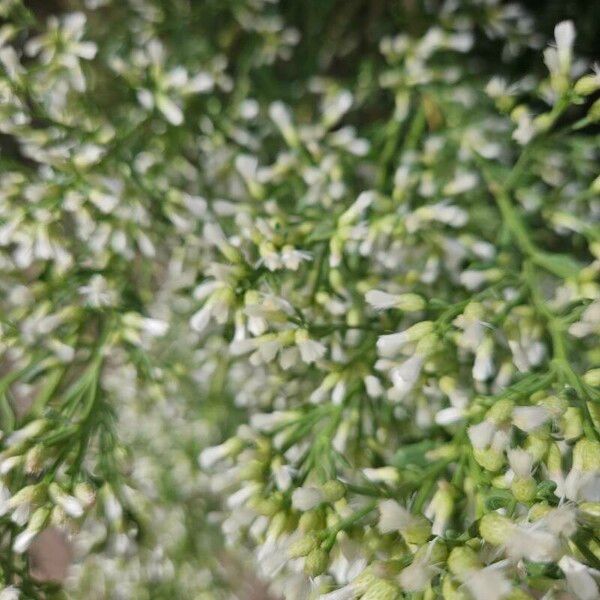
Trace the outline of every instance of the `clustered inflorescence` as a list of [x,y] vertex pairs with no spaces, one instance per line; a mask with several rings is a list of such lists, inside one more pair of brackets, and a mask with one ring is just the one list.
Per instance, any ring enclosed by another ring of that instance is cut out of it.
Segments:
[[[277,1],[85,0],[68,13],[40,18],[18,0],[0,0],[0,580],[0,599],[33,598],[227,598],[235,565],[246,548],[275,597],[290,599],[594,600],[600,596],[600,99],[600,72],[573,52],[577,32],[571,20],[557,23],[552,41],[537,33],[535,21],[518,5],[486,0],[390,3],[391,18],[360,16],[369,2],[314,2],[315,17]],[[41,533],[53,528],[73,545],[77,565],[67,582],[36,576],[32,550]],[[217,551],[216,530],[221,529],[225,548]],[[322,37],[306,42],[314,26]]]

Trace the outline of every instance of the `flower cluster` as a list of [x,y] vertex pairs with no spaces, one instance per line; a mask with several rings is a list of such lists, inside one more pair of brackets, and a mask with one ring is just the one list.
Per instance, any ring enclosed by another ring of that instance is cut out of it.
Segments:
[[[0,0],[0,292],[0,580],[0,598],[50,598],[63,585],[89,598],[222,598],[247,594],[238,574],[250,558],[273,595],[292,600],[325,600],[597,598],[600,593],[600,213],[598,70],[575,54],[576,30],[571,20],[556,24],[552,41],[537,33],[535,20],[519,5],[487,0],[405,3],[360,23],[365,6],[316,18],[271,0],[200,2],[149,0],[85,0],[77,11],[40,20],[18,0]],[[36,576],[34,547],[41,533],[57,529],[73,547],[78,564],[66,581]],[[530,72],[514,74],[525,59],[531,62]]]

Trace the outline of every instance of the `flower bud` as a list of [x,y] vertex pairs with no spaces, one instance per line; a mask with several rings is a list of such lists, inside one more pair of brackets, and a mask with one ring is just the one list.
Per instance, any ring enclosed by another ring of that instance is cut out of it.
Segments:
[[583,375],[583,380],[589,385],[595,387],[600,387],[600,368],[596,368],[588,371]]
[[532,477],[515,477],[511,485],[511,490],[516,500],[520,502],[526,503],[531,501],[535,498],[537,485],[535,479]]
[[298,526],[301,532],[309,532],[319,530],[325,528],[325,515],[322,510],[316,509],[318,510],[311,510],[303,513],[300,517]]
[[600,99],[597,99],[592,105],[589,110],[588,115],[587,115],[589,120],[594,123],[600,121]]
[[569,407],[565,413],[562,420],[563,430],[563,436],[567,441],[579,438],[583,432],[583,425],[581,413],[579,409],[575,407]]
[[479,524],[479,528],[480,536],[487,542],[493,545],[503,545],[507,540],[511,533],[511,530],[514,524],[510,519],[496,512],[491,512],[482,517]]
[[344,497],[346,489],[342,482],[338,480],[331,480],[322,485],[322,490],[325,498],[327,502],[332,503],[336,502]]
[[486,470],[492,472],[499,471],[503,466],[505,462],[504,455],[501,453],[491,448],[483,449],[473,448],[473,455],[477,463]]
[[406,527],[401,530],[401,533],[407,543],[421,545],[425,543],[431,536],[431,523],[424,517],[420,515],[414,515]]
[[316,533],[310,532],[308,534],[291,544],[288,550],[289,557],[293,559],[306,556],[319,546],[319,538]]
[[304,567],[305,573],[311,577],[316,577],[324,573],[328,566],[329,562],[329,554],[324,550],[320,548],[316,548],[309,553],[306,557]]
[[461,576],[465,575],[471,571],[482,568],[482,564],[474,551],[467,546],[458,546],[451,551],[448,557],[447,564],[450,572],[457,576]]
[[490,421],[499,424],[509,420],[511,418],[514,405],[514,401],[507,399],[503,399],[494,403],[494,404],[487,412],[485,418]]
[[600,528],[600,502],[582,502],[578,507],[580,516],[582,520],[590,524],[594,528]]
[[575,93],[579,95],[586,96],[590,95],[597,91],[600,87],[600,78],[595,74],[586,74],[579,79],[575,84],[574,89]]
[[459,583],[454,581],[451,576],[447,575],[443,578],[442,587],[442,596],[444,600],[470,600],[470,596],[466,592],[462,590]]
[[398,596],[400,590],[395,584],[390,581],[383,579],[379,579],[370,585],[365,594],[361,598],[364,600],[395,600]]
[[575,446],[573,450],[573,467],[582,471],[600,471],[600,442],[595,440],[581,439]]

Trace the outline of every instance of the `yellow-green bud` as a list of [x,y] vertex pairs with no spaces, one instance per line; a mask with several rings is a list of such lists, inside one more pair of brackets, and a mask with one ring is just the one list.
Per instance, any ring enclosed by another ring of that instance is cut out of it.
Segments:
[[582,417],[579,409],[575,407],[569,407],[565,413],[562,420],[563,430],[563,435],[566,441],[577,439],[582,435],[583,431]]
[[276,499],[272,498],[255,498],[250,501],[249,504],[257,513],[263,516],[272,517],[281,509],[281,505]]
[[505,462],[505,459],[503,454],[491,448],[485,449],[480,449],[474,448],[473,453],[474,457],[478,464],[486,470],[492,472],[499,471],[503,466]]
[[590,121],[595,122],[600,121],[600,99],[597,99],[592,105],[588,113],[588,118]]
[[510,419],[514,406],[514,402],[508,399],[504,399],[496,402],[486,413],[486,420],[499,424]]
[[595,74],[588,74],[581,77],[575,84],[574,89],[575,93],[579,95],[586,96],[590,95],[597,91],[600,87],[600,78]]
[[316,533],[312,532],[291,544],[288,550],[288,554],[290,558],[297,558],[306,556],[319,546],[319,538]]
[[470,600],[470,596],[466,592],[462,590],[459,583],[454,581],[451,576],[447,575],[443,578],[442,589],[442,596],[444,600]]
[[303,532],[307,532],[319,530],[325,527],[325,515],[321,509],[314,509],[306,512],[301,515],[299,521],[299,529]]
[[548,449],[548,440],[540,435],[535,435],[531,434],[526,438],[525,448],[529,454],[531,454],[536,462],[541,460],[546,453]]
[[437,537],[429,543],[420,547],[415,554],[415,558],[427,558],[430,563],[434,565],[446,561],[448,554],[448,550],[445,543],[441,538]]
[[578,441],[573,450],[573,467],[583,471],[600,471],[600,442],[595,440],[583,439]]
[[483,566],[476,554],[472,549],[467,546],[460,546],[454,548],[449,554],[447,562],[448,567],[451,573],[458,576],[464,575],[471,571],[479,569]]
[[535,504],[530,508],[528,513],[528,517],[531,522],[537,521],[545,517],[548,513],[552,511],[552,507],[551,507],[545,502],[540,502]]
[[400,532],[407,543],[420,545],[425,543],[431,536],[431,522],[421,515],[415,515],[410,521],[407,527]]
[[438,336],[434,333],[430,333],[422,337],[418,342],[416,348],[416,353],[422,356],[427,356],[433,353],[439,345],[439,340]]
[[583,379],[588,385],[596,387],[600,387],[600,368],[596,368],[588,371],[583,375]]
[[396,300],[395,306],[399,309],[406,312],[414,312],[422,310],[425,308],[426,304],[425,300],[417,294],[411,293],[405,293],[398,296]]
[[323,484],[322,488],[325,498],[327,502],[332,503],[336,502],[344,497],[346,489],[342,482],[338,480],[331,480]]
[[600,528],[600,502],[582,502],[578,507],[580,514],[581,518],[595,528]]
[[274,515],[270,523],[268,530],[268,536],[278,537],[286,530],[288,523],[287,514],[282,511]]
[[514,525],[510,519],[496,512],[491,512],[482,517],[479,524],[479,530],[481,538],[492,545],[504,545],[510,535]]
[[531,501],[535,498],[537,485],[535,479],[530,476],[528,477],[515,477],[511,485],[511,490],[516,500],[520,502],[526,503]]
[[320,548],[317,548],[313,550],[306,556],[304,568],[306,574],[312,577],[316,577],[324,573],[328,566],[329,562],[329,556],[326,551]]
[[362,600],[393,600],[398,597],[399,592],[399,588],[391,582],[383,579],[379,579],[369,586],[365,594],[361,596]]
[[560,451],[559,446],[555,443],[551,443],[549,446],[546,461],[547,468],[550,473],[558,473],[562,471],[562,455]]
[[546,396],[538,402],[539,405],[546,407],[557,417],[565,413],[569,406],[567,398],[560,396]]
[[533,600],[533,597],[519,588],[514,588],[509,594],[506,598],[506,600]]

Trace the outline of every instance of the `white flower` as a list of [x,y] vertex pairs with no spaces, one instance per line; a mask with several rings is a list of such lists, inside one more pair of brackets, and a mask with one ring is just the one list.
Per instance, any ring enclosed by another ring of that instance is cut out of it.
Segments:
[[568,71],[570,66],[573,46],[576,34],[574,25],[572,21],[569,20],[561,22],[555,26],[554,32],[558,57],[560,67],[564,72]]
[[397,295],[378,290],[370,290],[365,296],[366,301],[372,306],[378,310],[382,310],[391,308],[395,306],[397,299]]
[[417,341],[426,335],[432,332],[435,324],[431,321],[422,321],[401,332],[387,335],[380,336],[377,341],[377,348],[379,353],[383,356],[391,356],[397,354],[403,347],[409,343]]
[[395,390],[400,396],[403,396],[413,389],[420,376],[424,361],[423,357],[417,354],[416,353],[399,366],[395,368],[389,373]]
[[546,407],[538,406],[518,406],[513,409],[512,417],[514,425],[523,431],[529,433],[539,428],[551,418],[551,412]]
[[0,600],[19,600],[20,596],[20,590],[15,586],[10,585],[3,588],[0,592]]
[[480,423],[469,427],[467,431],[472,446],[477,449],[484,449],[490,445],[497,429],[495,423],[485,420]]
[[496,565],[492,565],[482,569],[469,572],[464,579],[464,584],[467,588],[475,600],[501,600],[509,595],[512,591],[512,587],[511,583],[500,569]]
[[381,532],[385,534],[391,532],[404,530],[410,524],[413,519],[413,515],[405,508],[393,500],[384,500],[379,503],[379,507],[380,517],[378,523],[378,527]]
[[303,330],[296,331],[296,343],[302,359],[305,363],[310,364],[322,358],[326,351],[325,345],[314,340],[308,339],[308,334]]
[[492,338],[488,336],[484,338],[484,339],[475,352],[475,358],[472,370],[473,379],[477,381],[485,381],[491,378],[494,374],[493,351],[494,344]]
[[15,539],[13,543],[13,551],[18,554],[23,554],[29,547],[39,532],[36,530],[25,529],[25,530],[18,534]]
[[578,600],[595,600],[600,596],[600,592],[594,576],[598,577],[600,573],[588,567],[569,556],[565,555],[559,560],[558,565],[566,576],[568,589],[573,593]]
[[525,558],[525,559],[536,562],[552,562],[558,559],[561,554],[561,544],[557,536],[551,532],[540,529],[538,523],[531,526],[527,526],[523,525],[514,527],[507,539],[506,546],[507,555],[514,560]]
[[61,507],[68,516],[76,519],[80,517],[85,513],[82,504],[78,499],[62,490],[59,485],[54,482],[50,484],[48,490],[49,494],[54,503]]
[[533,469],[534,457],[528,452],[519,448],[508,450],[507,455],[510,466],[512,470],[517,477],[524,478],[529,477],[531,474]]
[[311,486],[306,486],[295,489],[292,495],[292,505],[294,508],[303,512],[310,510],[321,504],[325,498],[323,491],[317,487]]

